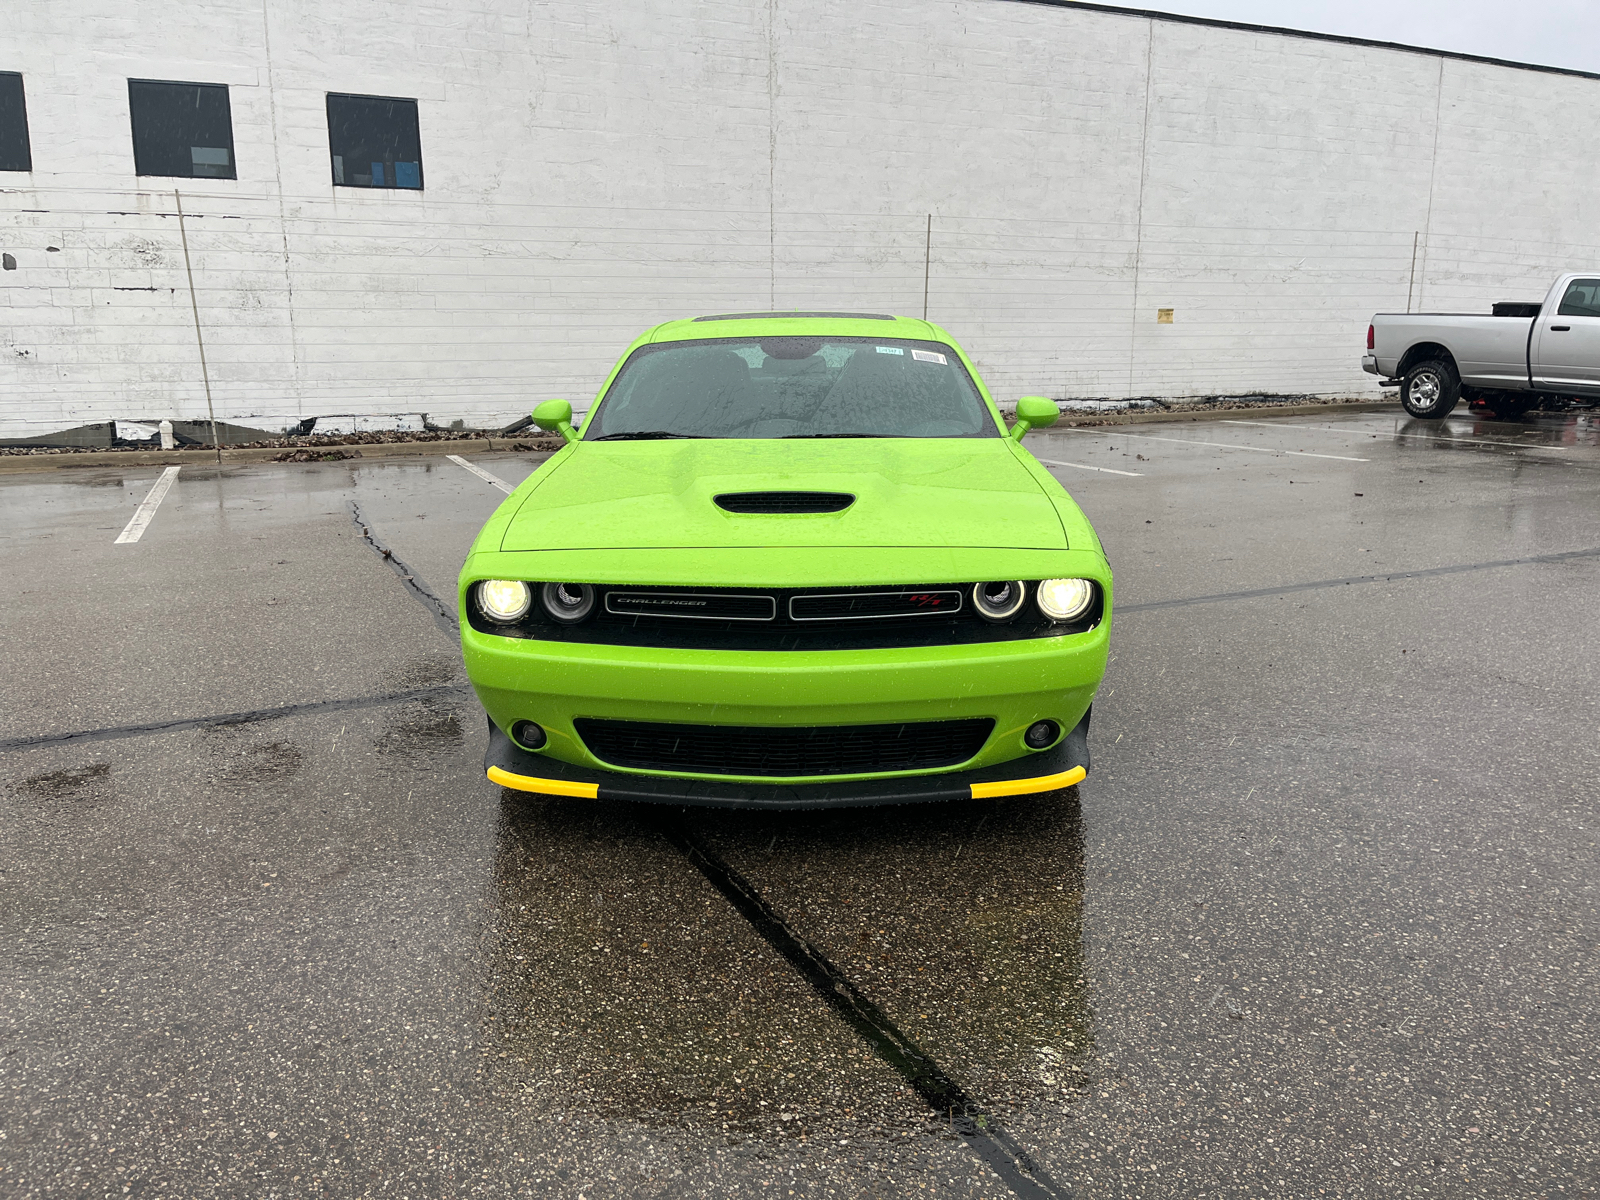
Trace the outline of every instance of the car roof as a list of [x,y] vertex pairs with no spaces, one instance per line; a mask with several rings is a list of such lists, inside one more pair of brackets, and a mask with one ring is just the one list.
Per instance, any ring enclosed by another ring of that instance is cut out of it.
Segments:
[[824,311],[725,313],[665,322],[652,330],[648,340],[654,342],[732,337],[757,337],[778,334],[801,335],[825,335],[947,341],[943,331],[925,320],[880,314]]

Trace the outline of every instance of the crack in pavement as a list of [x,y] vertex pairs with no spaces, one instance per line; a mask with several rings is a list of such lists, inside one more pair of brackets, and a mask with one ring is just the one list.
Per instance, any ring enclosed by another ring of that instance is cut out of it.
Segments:
[[349,506],[355,524],[364,540],[396,574],[407,588],[429,611],[437,627],[453,637],[459,637],[459,624],[453,608],[447,607],[422,579],[419,574],[376,538],[363,516],[358,502],[351,500]]
[[1114,615],[1120,615],[1141,611],[1289,594],[1351,585],[1424,578],[1534,564],[1553,563],[1600,557],[1600,548],[1595,548],[1504,560],[1456,565],[1378,575],[1364,575],[1185,598],[1115,606]]
[[347,711],[387,705],[469,691],[469,684],[437,686],[375,696],[298,703],[272,708],[62,733],[34,735],[0,740],[0,752],[78,741],[92,742],[142,736],[204,727],[238,725],[278,719],[303,713]]
[[1029,1200],[1050,1200],[1071,1195],[1070,1189],[1050,1179],[1033,1160],[938,1063],[912,1041],[819,950],[791,928],[750,883],[673,820],[657,818],[658,832],[685,856],[775,950],[797,970],[829,1006],[900,1075],[933,1111],[948,1118],[952,1128],[1016,1196]]

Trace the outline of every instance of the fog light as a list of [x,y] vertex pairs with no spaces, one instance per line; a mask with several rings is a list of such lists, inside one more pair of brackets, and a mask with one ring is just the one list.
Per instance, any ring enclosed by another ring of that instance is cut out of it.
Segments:
[[1037,587],[1037,602],[1040,609],[1047,617],[1057,621],[1070,621],[1083,616],[1091,607],[1094,597],[1094,588],[1090,581],[1078,578],[1044,580]]
[[477,602],[484,615],[496,623],[509,624],[518,621],[528,613],[532,602],[532,591],[525,582],[519,581],[490,579],[477,584]]
[[510,732],[512,739],[523,748],[530,750],[537,750],[542,748],[548,740],[546,733],[539,724],[525,720],[514,723]]
[[1054,720],[1044,720],[1033,723],[1026,731],[1024,737],[1025,744],[1031,749],[1042,750],[1054,744],[1060,736],[1060,727]]
[[567,583],[545,583],[541,590],[541,597],[544,608],[553,620],[567,624],[575,624],[587,618],[593,610],[595,603],[595,591],[590,585]]
[[1018,612],[1026,597],[1026,587],[1021,581],[990,581],[976,584],[973,589],[973,602],[980,615],[994,623],[1008,620]]

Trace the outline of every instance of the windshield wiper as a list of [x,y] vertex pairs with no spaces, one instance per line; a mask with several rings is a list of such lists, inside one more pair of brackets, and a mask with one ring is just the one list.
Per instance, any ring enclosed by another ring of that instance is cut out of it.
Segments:
[[643,431],[622,432],[604,435],[593,440],[597,441],[616,440],[694,439],[703,438],[705,435],[694,435],[661,430]]
[[898,438],[906,435],[900,435],[876,433],[813,433],[811,434],[803,434],[783,435],[783,440],[800,439],[823,439],[870,438]]

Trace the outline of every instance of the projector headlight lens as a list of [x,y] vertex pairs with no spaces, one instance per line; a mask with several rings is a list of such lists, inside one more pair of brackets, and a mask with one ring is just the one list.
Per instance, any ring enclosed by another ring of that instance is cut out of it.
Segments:
[[495,622],[505,624],[515,623],[528,614],[532,603],[532,592],[527,583],[520,581],[490,579],[477,584],[477,601],[480,609],[486,617]]
[[1007,621],[1019,611],[1026,597],[1026,585],[1019,581],[991,581],[979,583],[974,586],[972,596],[975,607],[982,617],[993,622]]
[[569,583],[545,583],[541,590],[541,599],[545,609],[552,619],[564,624],[575,624],[587,618],[594,609],[596,597],[595,589],[589,585]]
[[1050,619],[1058,621],[1070,621],[1083,616],[1090,608],[1094,599],[1094,587],[1090,581],[1078,578],[1044,580],[1038,586],[1036,595],[1039,608]]

